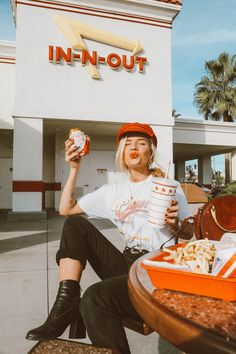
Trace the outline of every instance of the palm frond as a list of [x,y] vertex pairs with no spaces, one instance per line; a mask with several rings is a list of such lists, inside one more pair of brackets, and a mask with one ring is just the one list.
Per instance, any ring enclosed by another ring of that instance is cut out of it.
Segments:
[[206,75],[201,78],[200,82],[195,85],[194,99],[194,103],[197,107],[200,114],[203,114],[205,119],[211,119],[218,120],[222,119],[225,121],[233,121],[236,116],[236,54],[232,56],[225,52],[222,52],[216,60],[206,61],[205,65]]

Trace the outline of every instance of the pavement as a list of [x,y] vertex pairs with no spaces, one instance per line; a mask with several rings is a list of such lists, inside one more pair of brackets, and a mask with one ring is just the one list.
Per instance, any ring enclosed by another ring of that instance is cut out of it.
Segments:
[[[48,211],[44,213],[31,213],[25,214],[2,211],[0,215],[0,281],[1,285],[0,296],[0,354],[27,354],[36,342],[27,340],[25,336],[29,329],[36,327],[44,322],[53,303],[58,289],[58,268],[54,258],[58,247],[62,228],[65,218],[54,211]],[[154,333],[144,336],[127,329],[127,334],[132,354],[181,354],[178,350]],[[122,250],[124,246],[121,238],[115,226],[107,220],[91,219],[96,226],[118,249]],[[99,279],[88,264],[82,278],[81,286],[84,290]],[[68,328],[61,338],[68,339]],[[79,342],[90,343],[89,337]]]

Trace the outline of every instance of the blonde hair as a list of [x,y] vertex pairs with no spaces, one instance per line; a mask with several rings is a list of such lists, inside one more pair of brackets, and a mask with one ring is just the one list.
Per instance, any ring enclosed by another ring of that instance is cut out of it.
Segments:
[[[149,162],[149,168],[150,174],[151,174],[156,177],[163,177],[166,175],[165,174],[160,167],[159,169],[157,162],[155,160],[156,153],[157,149],[155,145],[153,143],[151,139],[148,139],[150,145],[151,153],[150,159]],[[115,159],[117,168],[123,172],[129,173],[128,172],[128,168],[126,164],[125,165],[124,154],[125,147],[126,145],[127,137],[125,137],[120,140],[117,150]]]

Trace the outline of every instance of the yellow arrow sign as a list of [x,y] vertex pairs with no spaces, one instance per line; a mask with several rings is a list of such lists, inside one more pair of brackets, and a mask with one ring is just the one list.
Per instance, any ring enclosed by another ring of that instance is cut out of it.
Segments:
[[92,26],[82,22],[76,19],[62,15],[55,15],[54,19],[57,25],[63,33],[71,45],[73,49],[87,49],[82,37],[110,45],[128,50],[133,52],[133,55],[135,55],[142,51],[143,49],[139,41],[133,41],[104,30],[100,30]]
[[[139,41],[133,41],[123,37],[117,35],[110,32],[98,29],[90,25],[84,23],[76,19],[62,15],[55,15],[54,18],[55,22],[59,29],[63,34],[70,44],[73,49],[82,49],[86,50],[87,48],[83,38],[85,38],[99,42],[117,47],[128,50],[133,52],[133,55],[135,55],[142,51],[143,49]],[[89,71],[93,78],[100,78],[100,75],[98,71],[95,66],[90,65]]]

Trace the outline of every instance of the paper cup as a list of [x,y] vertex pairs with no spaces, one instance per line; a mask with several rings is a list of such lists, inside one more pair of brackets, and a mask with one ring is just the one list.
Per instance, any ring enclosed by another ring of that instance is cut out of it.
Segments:
[[171,202],[172,199],[173,201],[173,195],[171,198],[167,198],[166,200],[160,198],[156,198],[156,195],[151,195],[151,199],[150,203],[153,205],[159,206],[167,208],[170,206]]
[[164,206],[160,206],[155,204],[150,203],[149,207],[149,211],[152,212],[157,212],[162,214],[165,213],[165,208],[162,207]]
[[178,185],[178,181],[162,179],[153,177],[152,184],[152,188],[151,197],[149,203],[148,222],[157,228],[163,228],[165,225],[165,216],[167,208],[171,205],[171,200],[175,199],[176,189]]

